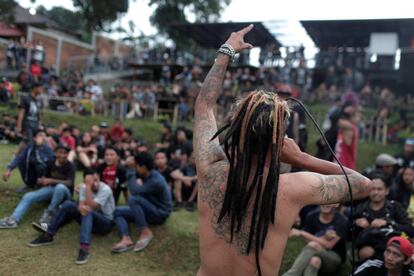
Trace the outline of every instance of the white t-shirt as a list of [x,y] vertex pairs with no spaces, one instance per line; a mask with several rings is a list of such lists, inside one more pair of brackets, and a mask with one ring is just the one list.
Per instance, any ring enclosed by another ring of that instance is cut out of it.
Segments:
[[[93,193],[93,199],[100,207],[97,212],[101,212],[107,219],[113,220],[113,213],[115,209],[115,204],[111,188],[109,186],[102,182],[100,182],[99,187],[97,193]],[[86,200],[86,196],[85,191],[86,187],[85,184],[82,184],[80,190],[79,195],[79,199],[80,201],[84,201]]]

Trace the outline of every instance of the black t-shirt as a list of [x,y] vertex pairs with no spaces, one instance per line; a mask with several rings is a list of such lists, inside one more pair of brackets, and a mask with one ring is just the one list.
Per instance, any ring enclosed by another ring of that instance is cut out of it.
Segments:
[[167,166],[163,171],[161,171],[157,169],[160,174],[163,175],[167,182],[168,183],[172,183],[173,181],[172,176],[171,178],[171,174],[173,170],[171,167]]
[[[370,202],[369,200],[362,203],[356,207],[354,217],[355,220],[359,218],[365,218],[370,223],[375,219],[384,219],[392,226],[394,230],[405,232],[408,236],[413,237],[414,235],[414,227],[411,225],[412,221],[409,217],[407,212],[398,202],[386,200],[384,207],[378,210],[373,210],[370,206]],[[361,230],[358,226],[355,230]]]
[[193,146],[191,141],[187,141],[183,143],[174,143],[170,146],[169,150],[169,154],[171,155],[175,154],[177,156],[183,155],[184,154],[191,155],[191,154],[193,150]]
[[191,165],[187,165],[182,168],[181,167],[181,172],[185,175],[183,176],[187,176],[191,177],[197,175],[195,166],[190,164]]
[[24,124],[28,123],[31,125],[38,125],[39,123],[39,112],[40,108],[38,103],[35,98],[30,95],[22,98],[20,103],[19,108],[23,108],[25,110],[24,117]]
[[326,224],[321,222],[319,218],[320,212],[316,211],[310,213],[305,220],[305,224],[304,231],[308,232],[318,237],[323,237],[328,230],[334,230],[340,238],[340,239],[332,249],[332,251],[336,252],[341,258],[342,262],[344,262],[346,258],[346,245],[345,240],[346,234],[348,227],[348,221],[345,217],[338,213],[336,213],[332,221]]
[[76,169],[74,164],[73,163],[68,161],[62,165],[61,166],[57,166],[55,161],[54,161],[49,164],[48,169],[49,167],[46,177],[62,180],[70,180],[71,182],[70,186],[68,187],[73,193],[73,185],[75,178]]

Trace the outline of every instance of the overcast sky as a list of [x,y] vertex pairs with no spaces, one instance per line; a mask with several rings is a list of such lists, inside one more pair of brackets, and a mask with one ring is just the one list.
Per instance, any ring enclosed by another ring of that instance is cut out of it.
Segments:
[[[405,18],[414,17],[412,5],[412,1],[408,0],[394,0],[390,1],[378,0],[256,0],[252,1],[244,0],[232,0],[230,4],[223,13],[221,21],[225,22],[230,21],[265,21],[285,19],[303,20],[332,19],[351,19],[374,18]],[[133,20],[138,27],[147,35],[156,33],[156,31],[149,22],[149,18],[154,8],[148,7],[146,0],[137,0],[135,1],[130,1],[130,7],[128,13],[122,17],[121,22],[122,26],[127,26],[128,20]],[[29,0],[18,0],[18,3],[25,8],[35,7],[41,4],[48,9],[56,5],[57,1],[43,0],[36,0],[35,5]],[[59,5],[73,10],[72,0],[59,0]]]

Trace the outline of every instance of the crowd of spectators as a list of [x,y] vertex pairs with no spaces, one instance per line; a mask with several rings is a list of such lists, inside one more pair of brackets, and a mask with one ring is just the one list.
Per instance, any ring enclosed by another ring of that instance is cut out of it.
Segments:
[[[133,248],[136,252],[143,250],[154,237],[149,225],[162,224],[169,216],[171,211],[183,208],[191,212],[195,210],[197,198],[197,175],[194,160],[192,156],[192,132],[184,128],[173,129],[169,123],[165,122],[159,142],[152,148],[142,139],[133,134],[132,129],[126,128],[118,121],[110,126],[105,122],[93,126],[87,131],[81,132],[76,126],[63,123],[56,127],[49,125],[42,125],[38,119],[36,128],[32,125],[33,129],[24,128],[17,133],[13,119],[7,114],[3,114],[2,135],[8,139],[12,138],[10,126],[14,125],[14,133],[25,139],[13,140],[20,143],[18,150],[3,175],[3,180],[7,182],[13,170],[18,168],[22,177],[23,185],[16,191],[24,195],[11,215],[0,220],[0,228],[17,228],[23,217],[35,202],[50,202],[38,220],[33,222],[33,227],[42,234],[28,245],[32,247],[50,243],[60,227],[71,219],[79,222],[81,235],[79,255],[76,262],[80,264],[87,262],[92,233],[105,234],[115,225],[119,228],[121,241],[112,248],[112,252],[121,253]],[[139,234],[137,242],[133,244],[127,222],[133,221]],[[76,170],[84,172],[83,184],[74,183]],[[25,122],[26,115],[22,114]],[[79,203],[74,202],[75,197]]]
[[[152,148],[118,120],[111,126],[104,122],[82,133],[77,126],[64,123],[58,126],[41,124],[42,93],[52,97],[47,104],[51,109],[74,112],[87,115],[109,109],[113,117],[130,118],[152,116],[158,103],[160,108],[169,108],[172,102],[178,105],[179,122],[190,120],[193,103],[206,72],[198,62],[174,75],[171,64],[166,61],[159,81],[143,83],[116,83],[106,91],[92,79],[85,83],[80,71],[70,70],[59,76],[51,71],[41,71],[41,75],[34,75],[22,58],[17,82],[23,91],[30,91],[29,96],[21,98],[18,116],[2,114],[0,126],[0,141],[20,143],[19,149],[3,176],[6,182],[15,168],[19,168],[24,184],[18,191],[25,194],[11,215],[0,220],[0,228],[16,228],[33,203],[45,201],[50,203],[38,220],[33,222],[33,227],[42,234],[28,244],[34,247],[50,243],[58,231],[68,220],[76,220],[80,225],[79,255],[75,263],[82,264],[88,261],[92,233],[105,234],[117,225],[121,240],[112,247],[112,252],[121,253],[131,249],[138,251],[144,250],[154,237],[150,225],[164,223],[173,210],[184,208],[189,211],[195,211],[197,198],[197,174],[192,153],[192,131],[185,128],[173,129],[169,122],[164,124],[159,142]],[[372,267],[388,270],[387,258],[396,247],[401,255],[400,269],[407,271],[411,253],[401,249],[407,242],[399,236],[414,237],[414,139],[406,139],[401,155],[393,156],[383,153],[376,158],[375,163],[363,172],[374,181],[369,199],[358,203],[352,217],[348,206],[308,206],[302,210],[291,236],[304,238],[306,245],[286,275],[317,275],[319,270],[333,274],[348,258],[347,244],[353,233],[356,237],[359,276]],[[281,98],[298,97],[313,101],[333,102],[323,124],[328,143],[321,139],[317,143],[317,157],[335,162],[328,145],[333,149],[340,162],[347,167],[356,169],[359,135],[364,132],[361,117],[363,107],[374,105],[378,110],[373,119],[382,120],[389,118],[392,108],[389,103],[395,96],[388,88],[372,88],[357,71],[347,68],[342,71],[330,66],[322,83],[315,88],[310,71],[302,60],[296,68],[287,61],[283,67],[258,68],[242,67],[229,68],[225,75],[222,95],[219,100],[221,108],[228,113],[235,98],[241,94],[260,88],[276,91]],[[291,104],[292,111],[287,126],[287,136],[293,138],[302,150],[306,151],[307,142],[306,117],[299,106]],[[13,91],[6,79],[0,82],[0,101],[13,95]],[[409,125],[408,115],[401,110],[399,124],[390,130],[392,135]],[[133,222],[139,233],[137,243],[132,241],[128,222]],[[76,170],[84,172],[83,184],[77,185],[74,180]],[[62,97],[79,99],[79,105]],[[293,172],[297,169],[287,167],[283,172]],[[355,223],[357,229],[352,233],[351,223]]]

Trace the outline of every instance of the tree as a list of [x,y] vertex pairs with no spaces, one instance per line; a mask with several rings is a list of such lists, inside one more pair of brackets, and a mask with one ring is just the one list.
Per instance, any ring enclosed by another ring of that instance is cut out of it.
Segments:
[[17,3],[13,0],[0,0],[0,22],[9,23],[13,23],[14,19],[14,8],[16,7]]
[[37,12],[47,17],[56,23],[60,28],[80,32],[84,27],[86,23],[82,16],[80,12],[74,12],[70,10],[66,9],[62,7],[57,7],[55,6],[48,10],[42,5],[37,7]]
[[116,20],[118,15],[121,13],[127,13],[129,6],[128,0],[105,1],[101,0],[73,0],[74,6],[78,8],[81,14],[86,21],[86,28],[89,30],[93,30],[100,31],[104,30],[106,26]]
[[150,0],[149,3],[150,6],[156,5],[156,8],[153,14],[150,18],[151,23],[155,25],[161,33],[168,34],[175,42],[180,44],[187,41],[182,37],[171,27],[171,23],[188,23],[188,21],[185,13],[185,9],[194,14],[196,18],[196,22],[208,22],[217,21],[224,8],[230,4],[231,0],[159,0]]

